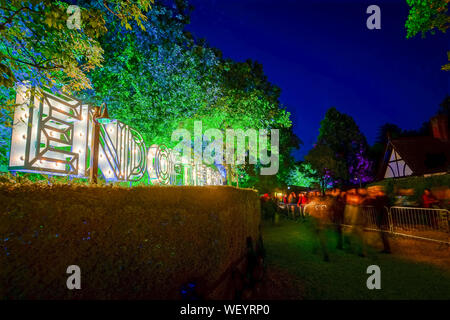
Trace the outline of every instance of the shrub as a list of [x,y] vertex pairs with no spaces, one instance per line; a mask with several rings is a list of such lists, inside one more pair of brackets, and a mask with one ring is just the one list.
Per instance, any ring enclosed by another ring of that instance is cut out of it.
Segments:
[[[258,239],[260,214],[259,199],[253,190],[223,186],[199,187],[141,187],[129,188],[105,186],[67,185],[53,185],[34,183],[0,183],[0,296],[4,299],[175,299],[180,297],[180,287],[190,281],[203,288],[209,288],[233,262],[246,254],[246,237]],[[66,286],[67,277],[66,270],[69,265],[78,265],[81,269],[81,290],[68,290]]]

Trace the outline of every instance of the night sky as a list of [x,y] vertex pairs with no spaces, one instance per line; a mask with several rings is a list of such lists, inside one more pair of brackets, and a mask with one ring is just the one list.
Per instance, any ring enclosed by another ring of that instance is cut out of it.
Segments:
[[[373,1],[268,0],[190,0],[195,9],[191,16],[191,24],[186,28],[197,38],[205,38],[210,46],[219,48],[226,57],[238,61],[244,61],[249,58],[262,63],[269,80],[282,89],[281,101],[291,113],[295,132],[305,143],[296,155],[299,160],[307,153],[317,138],[320,122],[329,106],[335,106],[339,111],[352,115],[371,145],[374,141],[380,126],[387,122],[395,123],[404,129],[417,129],[436,112],[440,103],[450,91],[449,72],[440,71],[440,66],[446,63],[446,52],[449,48],[449,39],[440,32],[423,40],[420,36],[407,40],[404,26],[408,13],[408,7],[405,0]],[[366,9],[371,3],[381,7],[381,30],[370,30],[366,28]]]

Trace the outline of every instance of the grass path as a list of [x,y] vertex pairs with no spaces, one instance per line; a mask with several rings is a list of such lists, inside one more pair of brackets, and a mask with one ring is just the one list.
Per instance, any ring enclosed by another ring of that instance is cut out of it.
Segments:
[[[330,252],[331,262],[324,262],[319,250],[315,253],[314,248],[318,246],[318,242],[308,223],[300,223],[288,220],[282,220],[275,226],[264,222],[262,230],[266,254],[266,259],[270,276],[271,270],[275,270],[275,274],[280,272],[291,276],[297,281],[290,281],[291,286],[285,283],[288,298],[301,297],[305,299],[450,299],[450,268],[444,268],[428,263],[409,260],[395,254],[379,254],[374,251],[365,258],[360,257],[352,253],[336,249],[336,234],[332,231],[327,231],[327,242]],[[367,267],[374,264],[381,268],[381,290],[369,290],[366,286],[366,281],[369,276],[366,272]],[[439,255],[450,255],[450,248],[436,249]],[[299,291],[297,295],[291,293],[295,290]]]

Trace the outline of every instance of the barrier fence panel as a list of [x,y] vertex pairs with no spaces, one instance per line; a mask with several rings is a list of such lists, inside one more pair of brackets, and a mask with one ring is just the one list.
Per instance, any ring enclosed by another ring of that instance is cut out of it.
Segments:
[[373,206],[362,206],[360,212],[364,218],[365,226],[368,228],[386,230],[391,230],[391,222],[389,210],[387,207],[378,208]]
[[325,210],[327,209],[327,205],[318,203],[308,203],[310,204],[306,204],[303,208],[303,211],[305,215],[312,215],[311,212],[316,211]]
[[377,212],[377,208],[376,208],[372,206],[366,206],[361,208],[361,214],[363,215],[365,223],[365,227],[366,226],[370,228],[378,228],[377,222],[378,220]]
[[405,207],[377,208],[370,206],[362,206],[359,214],[363,215],[366,229],[378,230],[398,235],[450,244],[450,218],[449,211],[445,209]]
[[432,231],[449,232],[449,214],[448,210],[442,209],[424,208],[402,207],[390,207],[390,213],[392,221],[392,228],[395,230],[418,231]]
[[[406,207],[395,206],[390,208],[386,207],[381,208],[372,206],[362,206],[358,211],[358,215],[362,215],[362,219],[365,229],[375,231],[387,232],[392,234],[443,243],[450,244],[450,215],[448,210],[444,209]],[[328,208],[327,205],[319,203],[311,203],[304,206],[303,211],[305,216],[311,215],[320,218],[327,218],[325,212]],[[341,224],[346,227],[354,227],[350,224]],[[340,223],[335,220],[334,223]]]
[[[373,206],[361,206],[358,214],[363,216],[362,220],[366,229],[387,232],[394,234],[434,241],[450,244],[450,214],[448,210],[444,209],[405,207],[397,207],[399,206],[378,208]],[[303,212],[305,216],[312,215],[320,218],[324,218],[323,211],[328,209],[327,205],[319,203],[310,203],[303,207]],[[280,204],[280,208],[287,209],[289,205]],[[351,225],[342,224],[345,226],[352,227]]]

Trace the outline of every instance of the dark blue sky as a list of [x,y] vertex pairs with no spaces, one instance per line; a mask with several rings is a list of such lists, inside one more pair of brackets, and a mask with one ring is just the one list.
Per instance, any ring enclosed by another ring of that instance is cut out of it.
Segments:
[[[419,36],[413,39],[406,39],[405,21],[409,10],[405,0],[375,1],[267,0],[190,0],[195,9],[191,17],[191,23],[187,28],[197,38],[205,38],[211,46],[219,48],[225,56],[238,61],[244,61],[249,58],[262,63],[269,80],[282,89],[281,101],[291,113],[295,132],[305,143],[296,157],[300,158],[305,155],[317,138],[320,121],[329,107],[334,106],[339,110],[352,116],[371,144],[376,138],[379,126],[387,122],[395,123],[405,130],[418,128],[436,112],[439,104],[450,91],[449,72],[440,71],[440,66],[446,63],[446,52],[449,48],[448,36],[437,34],[423,39]],[[366,7],[372,3],[381,7],[381,30],[367,30],[366,25]]]

